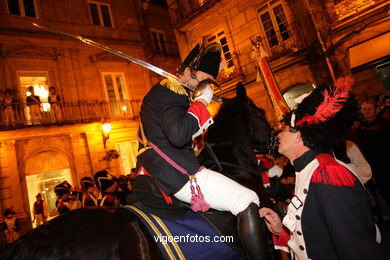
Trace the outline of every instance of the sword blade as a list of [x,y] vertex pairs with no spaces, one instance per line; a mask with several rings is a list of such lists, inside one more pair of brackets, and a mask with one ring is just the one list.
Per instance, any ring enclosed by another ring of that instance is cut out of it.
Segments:
[[35,26],[41,29],[52,32],[58,34],[65,35],[72,38],[76,39],[86,44],[102,49],[106,51],[114,54],[132,62],[137,64],[150,70],[158,74],[167,78],[172,78],[178,81],[186,88],[194,92],[194,89],[186,85],[186,83],[178,77],[168,72],[164,71],[164,70],[149,63],[134,57],[115,49],[97,42],[82,36],[59,30],[55,29],[35,23],[31,23]]
[[[173,79],[178,81],[182,86],[192,91],[195,91],[195,89],[187,85],[185,81],[174,75],[168,72],[164,71],[164,70],[149,63],[129,55],[120,51],[87,38],[82,36],[63,31],[52,28],[35,23],[31,23],[36,27],[53,33],[64,35],[78,40],[84,43],[101,49],[121,57],[148,69],[160,75],[169,79]],[[213,96],[213,100],[217,102],[222,102],[222,90],[220,86],[215,82],[214,83],[220,90],[220,97]]]

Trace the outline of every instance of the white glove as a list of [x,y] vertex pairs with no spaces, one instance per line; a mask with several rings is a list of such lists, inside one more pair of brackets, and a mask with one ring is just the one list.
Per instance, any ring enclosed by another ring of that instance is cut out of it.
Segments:
[[205,106],[209,105],[212,99],[214,92],[210,85],[206,85],[206,87],[204,87],[202,93],[198,96],[193,99],[196,100],[196,101],[201,99],[205,101],[206,102]]
[[279,178],[282,174],[283,173],[283,169],[278,165],[274,165],[273,167],[268,170],[268,175],[270,178],[275,177],[275,176]]

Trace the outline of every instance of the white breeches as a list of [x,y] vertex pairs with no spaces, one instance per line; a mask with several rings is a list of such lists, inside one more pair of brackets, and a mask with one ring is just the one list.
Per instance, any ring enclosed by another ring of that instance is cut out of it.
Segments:
[[[259,205],[259,198],[255,192],[241,185],[227,177],[217,172],[205,168],[196,174],[197,182],[204,196],[205,201],[214,209],[224,211],[230,211],[234,216],[246,209],[252,202]],[[178,191],[174,195],[176,198],[184,202],[189,203],[191,202],[191,195],[190,180]]]

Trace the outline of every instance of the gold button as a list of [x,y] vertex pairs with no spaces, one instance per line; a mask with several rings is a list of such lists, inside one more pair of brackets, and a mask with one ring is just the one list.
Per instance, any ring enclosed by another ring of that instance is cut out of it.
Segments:
[[304,249],[305,248],[301,245],[300,244],[299,249],[303,251]]
[[305,188],[303,191],[304,194],[307,194],[308,192],[309,191]]

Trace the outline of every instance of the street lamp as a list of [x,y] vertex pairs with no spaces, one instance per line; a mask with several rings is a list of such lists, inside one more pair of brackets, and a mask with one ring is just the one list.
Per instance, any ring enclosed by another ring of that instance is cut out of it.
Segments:
[[109,123],[105,123],[103,124],[102,125],[102,134],[104,147],[106,150],[106,143],[109,138],[110,133],[111,129],[111,124]]

